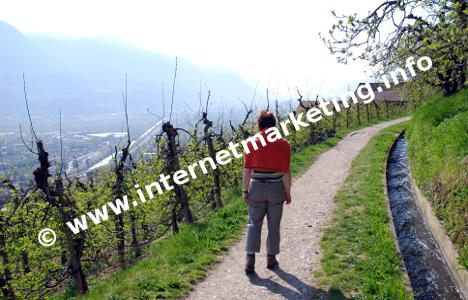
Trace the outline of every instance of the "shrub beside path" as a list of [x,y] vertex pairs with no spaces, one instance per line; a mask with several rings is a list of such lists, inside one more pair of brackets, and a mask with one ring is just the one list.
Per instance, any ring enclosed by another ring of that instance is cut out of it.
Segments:
[[256,275],[248,277],[244,274],[245,252],[245,232],[242,237],[210,272],[207,277],[196,285],[194,289],[186,298],[191,300],[222,299],[320,299],[325,298],[327,292],[314,287],[314,280],[312,272],[320,267],[321,250],[320,243],[323,229],[326,225],[334,207],[333,200],[340,187],[349,173],[352,161],[374,135],[384,128],[410,119],[408,117],[385,122],[351,132],[333,148],[320,155],[312,166],[304,173],[293,181],[292,192],[292,204],[284,207],[281,232],[282,237],[281,252],[278,257],[280,268],[273,271],[266,269],[265,241],[266,237],[266,221],[263,226],[262,243],[262,252],[256,255]]

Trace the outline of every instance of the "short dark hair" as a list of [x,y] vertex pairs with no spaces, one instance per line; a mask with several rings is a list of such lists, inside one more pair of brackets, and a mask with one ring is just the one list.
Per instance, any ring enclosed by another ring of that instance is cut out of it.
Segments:
[[263,129],[276,126],[276,120],[275,115],[271,112],[267,110],[262,110],[259,114],[257,121],[257,123],[259,130],[263,130]]

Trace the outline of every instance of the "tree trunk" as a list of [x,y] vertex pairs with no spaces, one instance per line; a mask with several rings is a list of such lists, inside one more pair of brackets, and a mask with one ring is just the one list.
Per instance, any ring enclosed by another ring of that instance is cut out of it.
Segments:
[[380,119],[380,113],[378,103],[377,105],[376,101],[373,101],[374,106],[376,111],[377,118]]
[[178,203],[177,200],[173,206],[171,213],[171,222],[173,234],[175,234],[179,232],[179,230],[177,220],[177,209]]
[[370,123],[370,119],[369,106],[370,105],[366,104],[366,108],[367,122]]
[[[214,147],[213,140],[211,132],[212,125],[212,121],[207,119],[207,114],[203,112],[203,121],[205,125],[204,130],[204,135],[207,145],[210,157],[216,162],[216,151]],[[213,170],[214,197],[213,208],[219,209],[223,207],[221,196],[221,190],[220,173],[218,168]]]
[[[122,154],[120,158],[118,156],[118,151],[116,146],[115,149],[115,164],[114,171],[116,180],[113,186],[113,193],[116,199],[120,199],[122,202],[125,195],[126,188],[125,185],[125,165],[130,156],[129,150],[131,143],[129,132],[127,130],[127,144],[121,151]],[[126,263],[125,254],[125,222],[122,213],[114,216],[115,237],[117,241],[117,252],[120,266],[124,268]]]
[[115,237],[117,241],[117,252],[120,266],[123,267],[125,266],[125,239],[124,226],[124,222],[122,214],[120,214],[114,216]]
[[55,190],[50,186],[48,179],[50,176],[49,170],[50,164],[48,160],[48,154],[44,149],[43,144],[41,140],[37,140],[36,142],[40,166],[33,173],[36,185],[45,195],[45,201],[58,209],[62,218],[61,226],[66,235],[67,244],[69,253],[70,269],[71,274],[75,281],[76,290],[81,294],[88,292],[88,287],[82,266],[81,259],[83,254],[84,244],[84,237],[83,233],[77,234],[73,234],[66,225],[67,222],[71,222],[77,214],[77,209],[76,202],[68,197],[65,193],[64,190],[62,178],[58,175],[55,181]]
[[141,248],[138,242],[137,235],[136,221],[137,219],[135,215],[133,214],[132,213],[130,217],[131,223],[131,231],[132,239],[131,246],[134,252],[135,259],[141,256]]
[[[69,248],[71,256],[71,271],[72,275],[75,280],[75,285],[77,290],[80,294],[84,294],[88,291],[88,287],[87,282],[85,278],[84,273],[81,262],[81,258],[83,253],[84,244],[84,240],[81,238],[75,238],[71,244],[70,242]],[[67,233],[70,234],[72,233]]]
[[[167,152],[166,169],[172,176],[180,167],[178,157],[177,146],[175,138],[178,134],[176,130],[169,121],[163,124],[163,132],[165,132],[167,137]],[[174,187],[174,191],[178,200],[181,204],[184,218],[185,221],[191,223],[193,222],[193,218],[186,195],[182,186],[173,183]],[[171,184],[174,182],[171,178]]]
[[350,108],[347,108],[346,111],[346,127],[349,128],[349,120]]
[[24,273],[28,273],[32,270],[30,270],[28,254],[25,250],[21,251],[21,260],[23,267],[23,271]]
[[7,252],[5,248],[6,247],[4,231],[3,219],[0,215],[0,257],[2,261],[3,267],[3,274],[0,274],[0,289],[3,295],[3,299],[12,300],[16,299],[15,294],[11,285],[11,279],[12,281],[11,272],[9,266],[9,258]]
[[357,110],[357,115],[358,125],[361,125],[360,111],[360,107],[359,103],[356,104]]
[[[82,266],[81,259],[83,255],[84,241],[83,233],[74,235],[70,230],[65,230],[70,257],[69,258],[71,266],[71,273],[75,281],[76,290],[81,294],[88,292],[88,286]],[[74,217],[78,212],[75,200],[69,198],[64,191],[62,178],[59,176],[55,181],[56,191],[60,205],[61,214],[65,224],[72,221]]]
[[333,109],[333,117],[332,115],[333,121],[333,131],[337,132],[336,131],[337,123],[338,116],[338,113],[336,109],[335,108],[334,106]]
[[278,121],[278,123],[281,122],[281,118],[279,110],[279,106],[278,99],[275,100],[275,105],[276,117]]

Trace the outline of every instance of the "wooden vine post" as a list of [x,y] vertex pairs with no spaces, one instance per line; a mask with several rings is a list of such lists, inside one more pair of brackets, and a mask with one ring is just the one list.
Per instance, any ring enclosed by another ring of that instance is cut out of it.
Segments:
[[172,222],[173,224],[173,231],[176,232],[178,231],[176,216],[178,211],[177,207],[179,203],[182,207],[183,217],[184,221],[191,223],[193,222],[193,217],[189,205],[188,199],[184,190],[182,186],[175,184],[174,183],[172,178],[175,172],[179,170],[180,167],[177,148],[176,137],[178,133],[169,120],[162,125],[162,129],[166,136],[166,163],[165,167],[166,171],[171,178],[169,181],[174,187],[174,191],[178,202],[174,205]]

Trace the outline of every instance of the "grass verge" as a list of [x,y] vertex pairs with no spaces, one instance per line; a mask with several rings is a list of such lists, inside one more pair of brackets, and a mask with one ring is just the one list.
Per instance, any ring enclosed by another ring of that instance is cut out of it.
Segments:
[[333,213],[330,226],[325,229],[321,244],[323,250],[322,269],[315,274],[321,285],[330,287],[331,298],[339,299],[343,296],[333,297],[333,290],[340,290],[348,296],[365,299],[411,299],[411,294],[406,290],[404,274],[402,270],[403,264],[397,250],[389,225],[389,218],[383,176],[385,172],[387,155],[392,143],[395,139],[395,134],[402,131],[407,124],[396,125],[383,130],[376,136],[372,138],[368,144],[353,161],[350,173],[334,200],[337,205]]
[[406,133],[408,141],[408,150],[412,172],[417,184],[431,203],[436,215],[441,222],[458,251],[461,265],[468,269],[468,155],[468,88],[448,97],[437,95],[433,97],[421,108],[415,114]]

